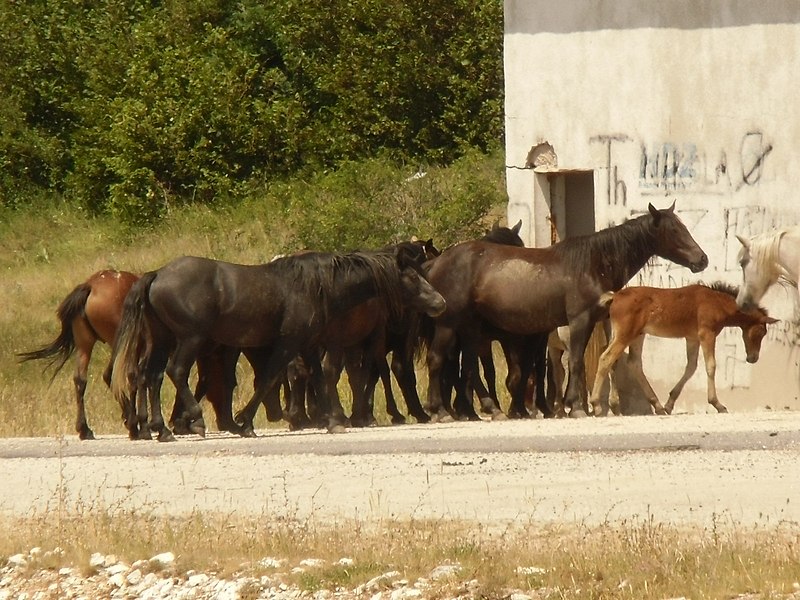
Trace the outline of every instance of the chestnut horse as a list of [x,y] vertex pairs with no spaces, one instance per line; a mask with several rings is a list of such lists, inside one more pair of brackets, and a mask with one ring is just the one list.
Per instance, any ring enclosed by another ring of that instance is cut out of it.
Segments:
[[[465,242],[447,249],[435,260],[428,274],[429,280],[447,301],[446,311],[436,320],[435,333],[428,349],[428,409],[433,419],[448,419],[441,397],[441,372],[447,353],[456,338],[461,341],[465,369],[464,380],[468,382],[477,369],[477,352],[482,334],[482,323],[514,335],[546,334],[561,325],[570,325],[570,371],[565,400],[572,417],[585,416],[587,397],[583,358],[587,342],[596,322],[605,316],[605,310],[597,304],[603,292],[620,290],[655,254],[699,273],[708,265],[708,258],[675,213],[673,204],[670,208],[659,210],[649,204],[647,213],[614,227],[589,235],[569,238],[546,248],[522,248],[477,241]],[[491,403],[482,399],[483,410],[495,413]],[[520,389],[528,383],[528,373],[522,373]],[[529,368],[529,361],[522,361],[523,368]]]
[[[762,308],[738,309],[735,298],[739,292],[738,288],[718,282],[709,286],[698,284],[676,288],[631,287],[601,296],[601,303],[608,306],[612,334],[609,346],[600,357],[591,399],[595,414],[601,414],[600,386],[610,372],[612,385],[616,385],[613,366],[625,349],[629,348],[628,363],[657,414],[671,414],[677,399],[686,383],[696,370],[700,348],[702,348],[707,376],[707,402],[722,414],[728,411],[718,398],[715,383],[716,362],[715,353],[716,338],[724,327],[741,327],[748,364],[758,361],[762,339],[767,333],[767,325],[777,322]],[[670,392],[666,405],[662,406],[643,372],[641,358],[645,334],[668,338],[685,338],[687,363],[683,375]],[[619,415],[619,406],[616,394],[609,397],[610,409]]]
[[[139,279],[139,275],[126,271],[102,270],[93,274],[69,293],[60,304],[56,312],[61,325],[61,332],[53,342],[39,349],[18,354],[21,363],[31,360],[50,359],[48,366],[55,365],[54,378],[72,354],[76,352],[76,369],[73,377],[77,407],[76,430],[81,440],[94,440],[95,436],[87,421],[84,398],[87,384],[88,367],[90,363],[94,347],[98,341],[112,345],[116,335],[122,315],[124,300],[133,284]],[[219,347],[198,356],[198,386],[194,394],[199,398],[207,397],[214,410],[219,430],[238,432],[239,428],[230,415],[229,399],[235,386],[235,366],[238,353],[232,354],[231,349]],[[110,385],[112,364],[108,364],[102,377]],[[148,437],[146,430],[136,431],[134,438]],[[226,362],[230,365],[231,355],[233,359],[232,366],[223,366]],[[232,370],[234,379],[229,379]]]
[[[76,430],[81,440],[95,440],[94,433],[87,423],[84,399],[87,383],[88,368],[94,347],[98,341],[111,345],[114,340],[122,314],[123,302],[131,287],[139,276],[125,271],[103,270],[95,273],[66,296],[57,309],[56,313],[61,324],[61,332],[52,343],[39,349],[18,354],[21,362],[42,359],[51,359],[48,366],[55,365],[54,378],[72,354],[76,353],[76,369],[73,377],[77,407]],[[110,383],[110,363],[103,374],[105,382]]]

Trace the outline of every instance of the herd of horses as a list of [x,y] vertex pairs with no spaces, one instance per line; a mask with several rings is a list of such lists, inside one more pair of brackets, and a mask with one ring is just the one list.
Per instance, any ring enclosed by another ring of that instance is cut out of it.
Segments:
[[[796,285],[800,254],[800,228],[740,239],[744,282],[740,289],[724,284],[694,285],[676,289],[625,286],[655,255],[699,273],[708,266],[708,257],[675,213],[675,203],[667,209],[650,206],[644,214],[593,234],[566,239],[543,249],[525,247],[515,228],[494,227],[484,238],[459,243],[440,252],[431,240],[404,242],[376,250],[345,253],[302,252],[259,265],[242,265],[198,257],[180,257],[142,276],[122,271],[100,271],[76,287],[57,308],[62,331],[50,345],[19,355],[21,360],[48,359],[57,372],[74,353],[78,356],[74,379],[77,407],[76,430],[81,439],[94,439],[83,405],[89,364],[96,342],[112,345],[111,359],[103,376],[117,400],[130,438],[171,441],[176,433],[206,434],[201,401],[205,397],[213,408],[218,429],[254,437],[254,417],[262,404],[270,421],[287,420],[292,430],[315,425],[333,432],[374,423],[373,392],[381,380],[392,423],[406,422],[392,393],[391,374],[396,379],[410,416],[421,422],[480,417],[474,408],[493,418],[526,417],[538,409],[546,416],[605,414],[599,395],[607,376],[616,388],[614,364],[628,349],[627,360],[656,413],[670,413],[684,385],[694,371],[702,347],[708,379],[708,402],[720,412],[727,411],[716,394],[714,344],[723,327],[741,327],[748,362],[756,362],[767,325],[775,322],[757,302],[777,280]],[[662,407],[641,369],[641,350],[645,334],[687,339],[687,369]],[[590,398],[583,358],[589,338],[599,322],[611,336],[599,362]],[[557,402],[548,401],[544,385],[555,362],[552,351],[555,332],[560,332],[568,354],[566,388],[557,380]],[[237,363],[242,354],[252,367],[254,396],[234,415],[233,405]],[[504,413],[496,396],[492,343],[498,342],[505,356],[510,404]],[[169,427],[162,414],[161,389],[165,373],[176,389]],[[353,398],[351,413],[346,416],[338,394],[339,377],[346,368]],[[415,365],[423,354],[428,369],[427,397],[424,406],[417,389]],[[619,413],[618,394],[610,393],[609,409]],[[189,388],[190,373],[196,367],[196,389]]]

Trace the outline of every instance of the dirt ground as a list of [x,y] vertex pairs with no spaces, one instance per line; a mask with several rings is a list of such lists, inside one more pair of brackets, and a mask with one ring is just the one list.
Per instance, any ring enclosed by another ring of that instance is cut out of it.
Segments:
[[375,524],[386,518],[462,519],[497,528],[534,521],[592,523],[647,518],[677,524],[707,525],[717,522],[770,525],[785,521],[800,522],[800,479],[796,476],[800,457],[800,411],[757,410],[727,414],[683,414],[666,417],[624,417],[412,425],[355,430],[340,435],[312,432],[264,431],[258,439],[246,440],[225,434],[180,438],[176,443],[132,442],[119,435],[90,442],[68,439],[0,439],[0,467],[4,476],[0,492],[0,512],[10,515],[41,515],[50,511],[126,507],[177,515],[197,510],[294,518],[352,519]]

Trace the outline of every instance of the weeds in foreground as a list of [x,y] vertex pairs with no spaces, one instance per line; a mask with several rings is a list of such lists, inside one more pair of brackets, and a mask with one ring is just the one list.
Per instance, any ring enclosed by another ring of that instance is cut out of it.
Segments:
[[[57,518],[50,513],[0,523],[7,535],[0,542],[0,558],[36,547],[62,549],[56,562],[49,553],[49,563],[40,567],[77,566],[87,571],[92,553],[112,554],[129,563],[168,550],[176,553],[179,569],[212,572],[222,576],[268,575],[311,592],[323,589],[353,589],[384,573],[395,570],[408,582],[427,577],[439,565],[457,565],[454,575],[438,582],[441,587],[454,589],[469,583],[473,597],[501,598],[512,590],[535,591],[540,598],[616,598],[661,599],[670,597],[729,598],[742,593],[758,593],[764,598],[790,595],[800,572],[800,526],[796,524],[748,528],[711,523],[710,527],[686,529],[654,522],[651,518],[598,526],[574,525],[527,525],[501,531],[456,521],[388,520],[376,524],[351,521],[325,523],[271,518],[266,514],[254,520],[229,515],[196,513],[182,518],[170,518],[123,509],[97,510],[88,508]],[[300,569],[294,568],[311,558],[316,560]]]

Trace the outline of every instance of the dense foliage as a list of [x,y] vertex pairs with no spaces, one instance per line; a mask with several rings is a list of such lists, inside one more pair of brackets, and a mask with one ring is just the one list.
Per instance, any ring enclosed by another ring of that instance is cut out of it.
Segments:
[[109,213],[132,223],[152,221],[172,205],[188,202],[218,203],[252,193],[254,186],[303,172],[328,170],[376,155],[446,165],[472,148],[487,150],[500,139],[502,128],[502,3],[497,0],[333,0],[321,4],[289,0],[273,3],[254,0],[2,0],[0,8],[0,202],[8,208],[26,205],[38,192],[56,192],[94,213]]

